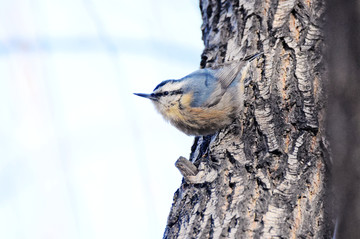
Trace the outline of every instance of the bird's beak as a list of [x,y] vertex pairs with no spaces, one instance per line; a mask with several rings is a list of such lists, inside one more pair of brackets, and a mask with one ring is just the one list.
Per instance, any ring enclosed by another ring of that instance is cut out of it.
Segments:
[[138,93],[132,93],[135,95],[149,99],[154,100],[156,100],[156,98],[150,94]]

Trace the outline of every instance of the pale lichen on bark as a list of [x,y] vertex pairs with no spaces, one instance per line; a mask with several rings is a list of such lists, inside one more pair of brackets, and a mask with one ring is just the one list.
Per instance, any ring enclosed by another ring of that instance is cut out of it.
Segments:
[[[186,177],[174,197],[174,202],[169,216],[164,238],[326,238],[330,236],[332,224],[326,220],[329,216],[326,211],[327,156],[326,139],[322,117],[324,105],[321,50],[323,46],[322,27],[323,0],[303,1],[286,0],[272,1],[201,0],[200,7],[203,19],[202,31],[205,48],[202,56],[201,67],[215,67],[229,61],[235,61],[260,51],[265,53],[252,66],[249,76],[251,80],[245,90],[244,110],[238,121],[214,135],[196,138],[191,153],[190,160],[202,174],[194,177]],[[206,172],[210,173],[210,180],[206,178]]]

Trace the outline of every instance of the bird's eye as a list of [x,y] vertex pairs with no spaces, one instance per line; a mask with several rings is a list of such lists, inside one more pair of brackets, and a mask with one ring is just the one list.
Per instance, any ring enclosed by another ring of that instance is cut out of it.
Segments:
[[168,93],[170,92],[167,91],[163,92],[163,96],[164,94],[165,96],[169,94]]

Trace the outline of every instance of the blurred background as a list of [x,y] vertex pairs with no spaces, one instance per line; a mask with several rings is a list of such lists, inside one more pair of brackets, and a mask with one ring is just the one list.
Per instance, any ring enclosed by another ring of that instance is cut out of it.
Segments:
[[179,156],[189,156],[193,138],[185,135],[165,122],[146,99],[134,96],[133,92],[149,93],[162,80],[180,78],[199,68],[200,57],[203,47],[201,39],[201,18],[197,0],[140,0],[134,1],[116,0],[0,0],[0,216],[0,239],[27,238],[42,239],[53,238],[162,238],[174,193],[180,185],[182,177],[173,164]]

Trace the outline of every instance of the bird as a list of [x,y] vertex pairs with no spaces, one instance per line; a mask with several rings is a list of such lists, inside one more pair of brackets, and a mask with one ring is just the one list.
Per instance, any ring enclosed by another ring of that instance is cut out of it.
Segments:
[[133,93],[136,95],[150,100],[154,104],[157,111],[176,128],[188,135],[201,136],[210,135],[231,124],[239,115],[243,109],[244,105],[244,96],[245,80],[248,76],[248,70],[252,61],[264,53],[260,52],[238,61],[223,64],[216,68],[206,68],[200,69],[178,80],[167,80],[163,81],[154,88],[153,92],[149,94],[141,93]]

